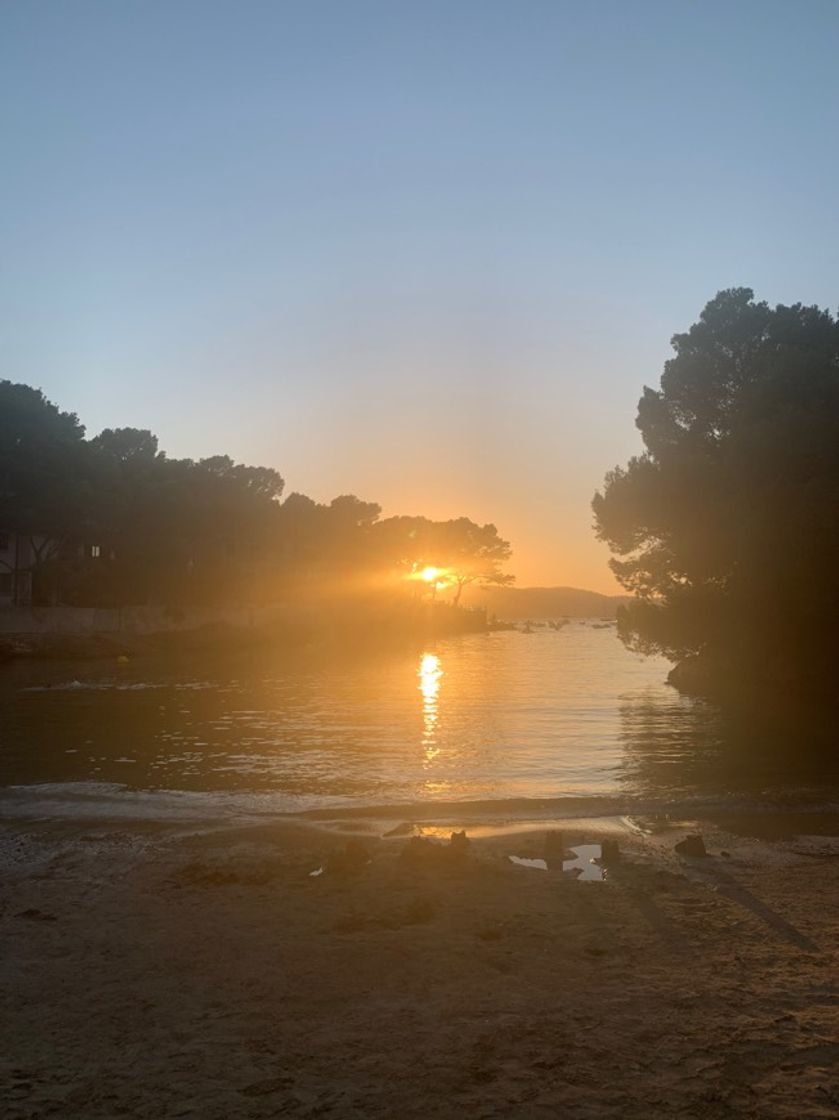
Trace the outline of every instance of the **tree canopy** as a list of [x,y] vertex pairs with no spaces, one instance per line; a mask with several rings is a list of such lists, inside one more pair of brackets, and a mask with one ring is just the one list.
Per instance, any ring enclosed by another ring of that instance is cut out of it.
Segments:
[[429,585],[433,590],[452,588],[454,605],[459,604],[464,587],[474,583],[484,586],[506,586],[513,582],[514,577],[501,571],[513,553],[510,544],[499,536],[496,526],[492,524],[480,525],[465,517],[436,522],[423,517],[394,517],[381,522],[376,529],[376,543],[393,564],[413,574],[430,572]]
[[84,520],[88,495],[90,459],[84,439],[84,429],[74,414],[62,412],[38,391],[27,386],[3,382],[0,400],[0,522],[5,528],[23,532],[36,532],[47,521],[59,532]]
[[327,593],[393,588],[419,567],[437,564],[458,601],[462,586],[472,581],[509,582],[501,570],[511,551],[492,525],[480,526],[464,517],[442,523],[419,517],[381,519],[381,506],[346,493],[324,505],[296,492],[283,499],[284,481],[274,468],[241,464],[224,454],[195,460],[167,458],[151,430],[128,428],[106,429],[89,440],[75,414],[62,412],[38,390],[0,380],[0,530],[25,535],[33,544],[35,593],[44,601],[105,605],[265,602],[302,592]]
[[835,617],[839,617],[839,502],[839,324],[828,311],[799,304],[773,307],[755,300],[750,288],[721,291],[704,309],[697,323],[671,340],[676,355],[665,364],[659,390],[644,388],[636,420],[646,451],[609,473],[593,502],[596,531],[617,556],[610,563],[620,583],[637,598],[620,616],[619,631],[628,645],[677,659],[699,655],[718,672],[787,680],[822,679],[828,673]]

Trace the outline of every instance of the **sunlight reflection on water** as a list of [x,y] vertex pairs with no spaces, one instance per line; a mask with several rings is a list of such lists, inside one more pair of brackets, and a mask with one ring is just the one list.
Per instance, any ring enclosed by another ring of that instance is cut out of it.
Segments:
[[418,688],[422,695],[423,729],[422,743],[425,753],[425,764],[429,766],[440,752],[435,737],[439,716],[438,708],[441,678],[443,674],[439,656],[426,652],[421,658],[418,673],[420,682]]
[[146,659],[118,669],[106,662],[7,665],[0,674],[3,726],[0,741],[0,784],[100,781],[126,783],[138,790],[171,790],[270,795],[277,808],[295,809],[328,806],[577,797],[648,798],[781,794],[828,785],[836,776],[836,751],[819,755],[805,748],[818,736],[800,722],[735,716],[682,696],[665,684],[668,663],[627,652],[611,629],[576,621],[558,630],[534,628],[532,633],[503,632],[438,641],[421,651],[388,652],[327,661],[262,651],[237,658]]

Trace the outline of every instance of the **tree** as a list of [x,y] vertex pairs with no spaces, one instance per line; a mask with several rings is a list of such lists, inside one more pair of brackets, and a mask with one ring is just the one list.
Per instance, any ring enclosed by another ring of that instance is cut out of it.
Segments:
[[267,499],[279,502],[284,488],[284,480],[274,468],[237,464],[228,455],[219,455],[200,460],[198,464],[199,468],[226,484],[231,492],[246,493],[258,499]]
[[301,594],[334,600],[350,597],[388,597],[419,564],[437,564],[446,571],[431,586],[457,586],[456,601],[467,582],[508,582],[500,570],[511,551],[492,525],[479,526],[465,518],[443,523],[417,517],[380,520],[380,505],[345,493],[324,505],[297,493],[281,501],[285,482],[274,468],[240,464],[224,454],[198,460],[168,458],[149,429],[108,428],[88,441],[76,415],[60,411],[37,389],[0,381],[0,531],[29,536],[41,598],[70,604],[100,606],[256,603]]
[[721,291],[704,309],[697,324],[671,340],[676,355],[665,364],[659,390],[644,388],[636,420],[646,451],[610,473],[593,501],[596,531],[617,555],[610,564],[622,585],[635,594],[637,600],[621,613],[618,632],[632,648],[663,653],[674,660],[697,656],[712,674],[821,682],[828,676],[835,617],[839,616],[839,503],[839,324],[827,311],[801,305],[771,307],[754,299],[751,289]]
[[501,567],[511,556],[511,545],[499,536],[496,527],[491,524],[479,525],[465,517],[439,522],[423,517],[391,517],[377,524],[375,537],[378,555],[403,573],[417,575],[429,573],[427,581],[432,592],[441,587],[455,587],[453,605],[459,604],[464,586],[474,583],[485,585],[509,585],[515,577],[503,573]]
[[449,573],[448,581],[456,590],[452,601],[455,606],[459,605],[464,587],[476,583],[482,586],[507,586],[514,582],[514,576],[502,572],[501,568],[510,558],[512,551],[509,543],[499,537],[496,526],[492,524],[479,525],[464,516],[441,524],[440,529],[440,549],[445,561],[442,567]]
[[58,564],[63,551],[71,540],[86,533],[93,517],[94,499],[99,484],[96,459],[84,437],[84,428],[73,413],[62,412],[38,390],[22,384],[0,381],[0,527],[28,539],[33,560],[31,571],[36,598],[47,593],[43,586],[45,573]]
[[[283,480],[275,469],[238,464],[225,455],[197,461],[168,459],[156,450],[156,438],[143,432],[133,434],[141,441],[124,434],[119,446],[139,449],[118,455],[119,470],[107,513],[103,518],[102,538],[114,554],[112,592],[119,602],[164,602],[170,604],[252,601],[264,582],[262,569],[274,543]],[[114,454],[113,441],[102,434],[102,452]]]
[[119,463],[150,463],[163,454],[158,452],[158,438],[147,429],[120,428],[118,429],[105,429],[96,437],[90,441],[93,447],[112,457]]
[[293,493],[281,504],[276,549],[286,578],[293,574],[307,583],[327,580],[331,583],[340,576],[369,566],[370,532],[381,511],[377,504],[359,499],[354,495],[341,495],[325,505],[299,493]]

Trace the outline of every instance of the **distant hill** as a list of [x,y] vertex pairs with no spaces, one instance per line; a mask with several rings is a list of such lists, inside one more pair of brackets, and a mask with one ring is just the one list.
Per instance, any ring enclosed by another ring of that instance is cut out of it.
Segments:
[[485,606],[490,614],[496,615],[500,619],[523,619],[573,617],[589,617],[614,618],[619,606],[629,601],[629,597],[621,595],[610,596],[582,589],[567,587],[542,587],[512,588],[468,588],[463,594],[463,604],[469,606]]

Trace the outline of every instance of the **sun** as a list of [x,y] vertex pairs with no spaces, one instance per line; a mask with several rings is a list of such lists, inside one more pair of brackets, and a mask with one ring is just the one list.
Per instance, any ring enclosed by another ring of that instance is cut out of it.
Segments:
[[434,591],[449,584],[451,580],[450,569],[431,565],[414,568],[406,579],[423,583],[430,589]]
[[432,566],[427,566],[418,573],[421,580],[429,584],[432,584],[438,582],[443,573],[442,569]]

